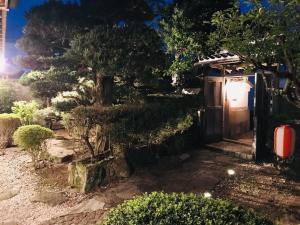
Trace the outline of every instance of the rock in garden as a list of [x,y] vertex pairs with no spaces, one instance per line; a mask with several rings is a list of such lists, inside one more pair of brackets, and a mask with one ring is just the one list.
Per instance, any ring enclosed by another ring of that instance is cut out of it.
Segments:
[[5,191],[1,193],[0,194],[0,201],[2,201],[13,198],[14,197],[19,194],[20,190],[20,188],[14,188],[16,189],[12,189]]
[[67,199],[66,195],[62,192],[37,192],[30,200],[33,202],[39,202],[47,204],[53,206],[58,205],[63,203],[68,200]]
[[51,139],[48,143],[49,149],[48,147],[49,159],[55,163],[59,163],[68,162],[72,160],[74,155],[74,151],[71,149],[70,148],[69,143],[66,143],[66,141],[62,140]]
[[181,155],[180,154],[179,158],[181,161],[185,161],[191,157],[189,154],[185,153]]
[[95,197],[93,198],[88,200],[81,203],[73,208],[72,209],[70,212],[71,213],[79,213],[90,212],[94,211],[103,210],[105,205],[105,203],[101,198]]

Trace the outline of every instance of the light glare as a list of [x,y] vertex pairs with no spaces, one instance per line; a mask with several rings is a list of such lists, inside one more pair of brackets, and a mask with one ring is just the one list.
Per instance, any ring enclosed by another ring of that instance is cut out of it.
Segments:
[[204,195],[205,198],[211,198],[212,197],[211,193],[207,192],[205,192]]
[[232,169],[228,169],[227,171],[228,175],[232,176],[235,175],[235,171]]

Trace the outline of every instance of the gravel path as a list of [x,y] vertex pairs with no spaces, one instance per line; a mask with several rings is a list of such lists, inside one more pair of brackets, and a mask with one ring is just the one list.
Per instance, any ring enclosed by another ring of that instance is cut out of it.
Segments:
[[58,192],[65,192],[69,199],[63,204],[55,206],[52,206],[42,203],[30,201],[35,195],[41,191],[43,191],[39,184],[39,177],[37,176],[32,168],[30,156],[16,148],[11,148],[6,150],[6,154],[0,157],[0,224],[9,224],[32,225],[38,224],[51,218],[57,217],[68,214],[68,213],[76,203],[74,200],[74,196],[78,202],[82,199],[82,196],[75,196],[79,194],[70,192],[70,190],[58,190],[48,189],[45,191]]
[[[154,191],[200,193],[207,191],[211,192],[214,197],[229,199],[236,203],[254,208],[259,212],[270,217],[283,225],[300,225],[300,182],[288,180],[282,176],[269,164],[258,165],[218,153],[205,150],[191,152],[189,157],[170,157],[163,159],[160,163],[149,168],[139,170],[128,179],[113,182],[106,188],[100,188],[94,192],[87,195],[80,194],[64,185],[48,186],[32,168],[31,161],[27,155],[16,148],[7,149],[6,154],[0,157],[0,225],[81,225],[94,224],[100,218],[106,210],[136,195]],[[48,192],[54,193],[47,197],[57,204],[34,202],[31,200],[40,192],[44,198]],[[227,174],[228,169],[233,169],[237,172],[234,177]],[[44,178],[52,184],[53,175]],[[57,170],[52,170],[55,177],[59,177]],[[63,204],[59,201],[64,198]]]

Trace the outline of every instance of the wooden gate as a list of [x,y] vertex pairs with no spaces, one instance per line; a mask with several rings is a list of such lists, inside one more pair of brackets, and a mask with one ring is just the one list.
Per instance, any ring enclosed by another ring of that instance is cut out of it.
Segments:
[[205,134],[204,137],[207,142],[217,141],[222,140],[223,136],[223,99],[224,77],[205,77],[204,87],[205,105],[205,114],[204,121],[206,130],[204,130]]

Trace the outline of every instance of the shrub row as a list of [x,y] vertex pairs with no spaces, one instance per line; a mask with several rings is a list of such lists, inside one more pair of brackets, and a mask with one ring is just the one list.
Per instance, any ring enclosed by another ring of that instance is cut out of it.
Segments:
[[128,201],[120,205],[116,208],[110,211],[104,222],[100,222],[97,224],[106,225],[185,225],[207,225],[211,224],[216,225],[272,225],[273,223],[269,220],[255,213],[253,210],[238,206],[226,201],[218,199],[206,198],[202,196],[193,194],[179,194],[175,193],[171,194],[159,193],[155,193],[149,194],[145,194]]
[[19,126],[21,126],[21,122],[20,117],[14,114],[0,114],[0,149],[4,149],[9,146],[12,145],[13,141],[12,137],[14,132],[16,131]]

